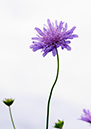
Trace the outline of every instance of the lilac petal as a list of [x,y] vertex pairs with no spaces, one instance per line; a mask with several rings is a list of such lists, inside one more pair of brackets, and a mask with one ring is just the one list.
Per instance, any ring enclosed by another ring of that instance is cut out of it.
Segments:
[[63,44],[61,44],[61,49],[64,49],[65,48]]
[[43,26],[43,31],[46,32],[48,30],[44,27]]
[[63,37],[63,40],[70,39],[72,39],[78,37],[78,35],[74,34],[72,35],[67,35]]
[[52,28],[52,27],[51,23],[49,19],[47,19],[47,22],[50,29]]
[[76,27],[74,25],[74,27],[66,32],[67,36],[68,35],[72,34]]
[[37,37],[32,37],[32,40],[39,40],[39,38]]
[[30,49],[31,47],[34,52],[38,50],[43,48],[44,47],[40,44],[35,44],[33,45],[32,46],[31,44]]
[[75,35],[71,35],[67,38],[69,39],[72,39],[78,37],[78,35],[74,34]]
[[55,20],[55,23],[57,29],[58,27],[57,20]]
[[69,52],[71,49],[71,47],[67,45],[67,47],[66,47]]
[[44,34],[40,29],[36,27],[35,29],[42,37]]
[[72,42],[70,41],[65,41],[65,44],[70,44]]
[[47,51],[42,54],[44,58],[48,53]]
[[88,116],[89,113],[90,116],[90,111],[88,109],[86,112],[86,109],[83,109],[83,112],[86,113],[84,114]]
[[46,51],[51,52],[49,51],[53,50],[53,46],[49,46],[51,47],[47,47],[46,50]]
[[59,30],[60,32],[63,27],[63,23],[65,23],[61,21],[59,25]]
[[88,122],[88,119],[84,117],[81,117],[81,120]]
[[64,33],[67,29],[67,23],[65,23],[65,28],[64,26],[63,31]]
[[31,45],[30,47],[33,51],[34,52],[38,50],[38,47],[34,46],[36,45]]
[[87,113],[86,109],[83,109],[83,111],[86,115]]
[[35,41],[31,42],[34,44],[38,44],[39,43]]
[[31,47],[34,52],[38,50],[39,49],[43,49],[44,47],[44,45],[40,42],[33,41],[34,44],[30,46],[30,49]]
[[77,34],[73,34],[74,38],[78,38],[78,35]]
[[54,56],[58,53],[57,52],[55,47],[52,51],[52,55]]

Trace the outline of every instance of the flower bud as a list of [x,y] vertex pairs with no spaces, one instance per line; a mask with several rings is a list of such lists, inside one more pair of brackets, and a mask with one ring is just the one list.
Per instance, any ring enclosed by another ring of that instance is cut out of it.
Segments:
[[62,129],[63,125],[64,125],[64,121],[62,121],[58,120],[57,124],[56,122],[54,128],[57,128]]
[[14,100],[15,99],[10,98],[12,99],[7,99],[3,100],[3,103],[7,105],[7,106],[11,106],[13,104]]

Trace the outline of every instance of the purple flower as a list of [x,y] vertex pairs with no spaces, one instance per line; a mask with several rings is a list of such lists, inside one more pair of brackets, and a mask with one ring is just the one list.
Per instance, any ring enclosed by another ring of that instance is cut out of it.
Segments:
[[[77,34],[73,34],[73,30],[74,31],[76,27],[74,26],[72,29],[68,30],[67,29],[67,23],[64,24],[64,22],[61,21],[58,25],[57,20],[55,20],[55,26],[53,22],[52,24],[48,18],[47,20],[48,26],[44,25],[43,30],[42,32],[39,28],[36,27],[35,29],[38,33],[37,37],[33,37],[32,39],[33,41],[33,45],[30,46],[30,47],[34,52],[40,49],[42,49],[43,53],[43,57],[47,55],[48,53],[52,51],[53,56],[57,55],[56,54],[56,49],[61,46],[62,49],[66,48],[67,50],[71,50],[71,47],[68,45],[72,42],[69,40],[77,37],[79,36]],[[64,25],[63,27],[63,23]]]
[[84,114],[81,116],[80,120],[84,120],[83,121],[91,123],[91,112],[89,110],[83,109]]

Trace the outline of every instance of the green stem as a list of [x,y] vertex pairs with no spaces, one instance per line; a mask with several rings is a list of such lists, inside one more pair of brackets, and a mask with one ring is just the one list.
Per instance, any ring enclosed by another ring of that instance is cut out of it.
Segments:
[[58,49],[57,52],[57,72],[56,77],[51,89],[48,100],[47,109],[47,114],[46,125],[46,129],[48,129],[49,117],[49,112],[50,102],[52,95],[53,90],[58,78],[59,70],[59,60]]
[[9,105],[9,110],[10,116],[12,123],[14,129],[16,129],[14,123],[12,115],[10,106]]

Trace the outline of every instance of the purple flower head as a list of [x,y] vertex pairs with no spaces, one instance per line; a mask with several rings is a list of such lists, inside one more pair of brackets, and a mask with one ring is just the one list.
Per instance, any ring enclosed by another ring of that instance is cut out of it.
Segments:
[[69,40],[77,37],[79,36],[77,34],[73,34],[73,30],[74,31],[76,27],[74,26],[72,29],[68,30],[67,29],[67,23],[63,24],[65,23],[61,21],[58,25],[57,20],[55,20],[55,26],[53,22],[52,24],[48,18],[47,20],[48,26],[45,25],[43,28],[43,31],[40,30],[40,29],[36,27],[35,29],[38,33],[37,37],[33,37],[32,39],[33,41],[33,45],[30,46],[30,47],[34,52],[40,49],[42,49],[43,53],[43,57],[47,55],[48,53],[52,51],[53,56],[57,55],[56,54],[56,49],[59,47],[63,48],[62,49],[66,48],[67,50],[71,50],[71,47],[68,45],[72,42]]
[[84,114],[81,116],[80,120],[84,120],[83,121],[91,123],[91,112],[89,110],[83,109]]

